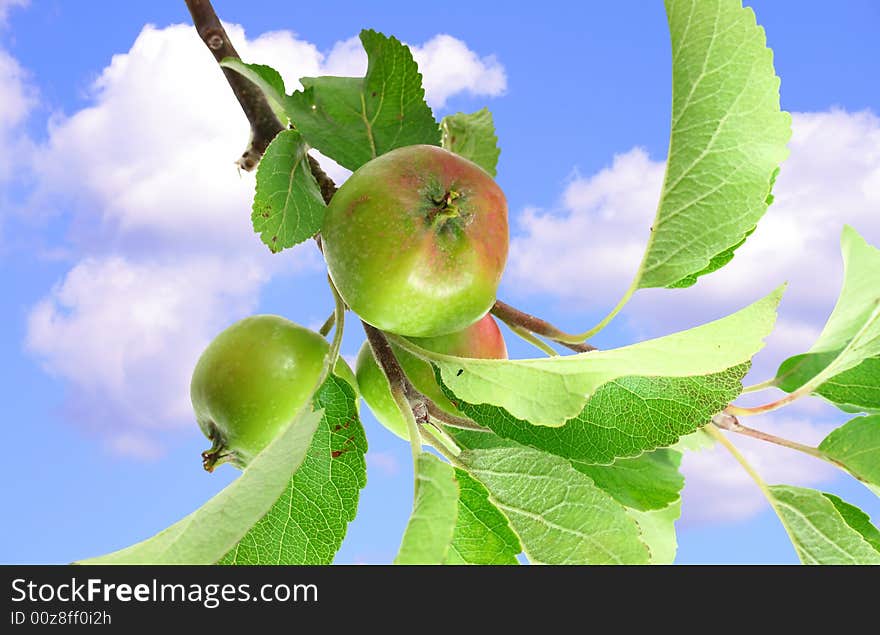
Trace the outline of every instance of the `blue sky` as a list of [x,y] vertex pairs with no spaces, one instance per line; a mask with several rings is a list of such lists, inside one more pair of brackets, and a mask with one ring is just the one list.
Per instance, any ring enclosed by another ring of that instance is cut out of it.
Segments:
[[[307,249],[270,258],[248,230],[251,175],[238,176],[232,163],[244,145],[248,130],[210,57],[186,25],[184,2],[97,2],[0,0],[0,140],[8,150],[0,160],[0,286],[4,299],[0,380],[6,436],[1,562],[62,562],[110,551],[149,536],[193,510],[237,475],[231,467],[204,474],[197,455],[206,445],[186,405],[189,364],[205,342],[225,325],[252,312],[278,313],[315,327],[331,309],[318,261]],[[616,302],[636,264],[651,220],[667,147],[670,93],[669,45],[662,2],[594,2],[530,4],[451,2],[316,3],[306,12],[287,2],[216,2],[221,17],[244,28],[230,31],[246,58],[275,64],[288,76],[357,69],[362,61],[347,41],[363,27],[377,28],[415,45],[436,115],[491,107],[502,147],[498,180],[509,199],[513,241],[500,297],[571,329],[588,326]],[[765,379],[783,358],[808,348],[834,303],[841,273],[837,244],[842,223],[851,223],[874,245],[880,244],[880,92],[878,75],[880,10],[876,2],[751,2],[774,50],[784,108],[795,113],[792,152],[777,185],[777,203],[731,265],[689,290],[642,292],[596,342],[604,348],[695,325],[745,305],[785,280],[790,281],[777,332],[756,361],[752,379]],[[795,562],[784,533],[754,487],[720,450],[685,457],[685,513],[679,524],[680,563]],[[338,562],[389,562],[395,553],[412,502],[408,447],[364,414],[370,446],[368,484]],[[880,519],[880,504],[867,490],[808,458],[734,439],[773,482],[799,483],[835,492]],[[844,418],[823,403],[809,400],[754,424],[814,444]],[[353,357],[364,336],[352,326],[342,351]],[[533,355],[525,346],[508,337],[512,356]]]

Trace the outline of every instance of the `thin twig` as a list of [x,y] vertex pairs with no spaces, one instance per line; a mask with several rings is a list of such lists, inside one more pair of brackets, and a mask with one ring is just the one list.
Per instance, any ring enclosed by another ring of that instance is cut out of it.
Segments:
[[496,301],[490,312],[507,324],[513,324],[526,329],[531,332],[559,343],[577,352],[588,352],[597,348],[585,342],[579,341],[577,336],[564,332],[543,319],[528,314],[500,300]]
[[429,417],[447,426],[454,428],[473,431],[484,432],[489,432],[489,430],[468,418],[455,415],[447,412],[441,408],[431,400],[418,393],[424,398]]
[[395,355],[387,338],[383,332],[364,322],[363,326],[377,362],[385,374],[392,390],[399,389],[405,397],[411,408],[416,421],[420,425],[426,425],[433,419],[442,424],[454,428],[482,432],[489,432],[486,428],[467,418],[452,414],[442,409],[432,400],[416,388],[406,375]]
[[719,428],[716,424],[711,423],[703,428],[705,430],[725,447],[753,480],[757,485],[777,515],[792,544],[796,544],[795,538],[783,515],[776,499],[766,482],[744,456]]
[[414,479],[414,497],[418,495],[419,471],[419,461],[421,453],[422,436],[419,429],[430,422],[426,405],[414,402],[414,397],[409,394],[412,386],[395,356],[390,344],[382,331],[362,321],[363,327],[375,358],[387,378],[393,399],[407,425],[412,455]]
[[333,371],[339,357],[344,329],[345,305],[332,280],[328,274],[327,279],[334,301],[334,321],[336,328],[328,353],[328,357],[321,375],[320,380],[315,389],[319,388]]
[[590,352],[596,350],[598,350],[597,347],[585,342],[579,343],[574,343],[557,340],[553,340],[573,351],[578,353],[585,352]]
[[[269,144],[279,132],[285,129],[283,122],[279,121],[262,92],[257,86],[235,71],[220,67],[251,126],[251,139],[247,148],[236,163],[243,169],[249,171],[254,169],[259,162]],[[197,32],[218,63],[225,58],[240,59],[210,1],[211,0],[185,0]],[[321,190],[325,203],[329,202],[336,190],[335,183],[322,169],[315,159],[309,155],[310,168]]]
[[558,356],[559,353],[533,333],[527,329],[518,325],[501,320],[513,333],[536,348],[540,350],[549,356]]
[[712,423],[717,427],[722,429],[798,451],[828,462],[842,469],[848,471],[844,464],[830,457],[817,448],[755,429],[740,424],[736,416],[727,411],[714,415]]
[[337,188],[333,180],[325,173],[316,159],[308,154],[310,169],[318,184],[325,204],[329,204],[335,193]]
[[736,416],[753,416],[770,412],[777,410],[795,401],[800,398],[809,394],[812,390],[812,386],[806,385],[792,392],[777,400],[763,405],[751,407],[738,406],[733,404],[728,405],[725,411],[729,414]]
[[410,403],[417,422],[423,424],[428,422],[428,408],[423,395],[414,388],[402,368],[394,353],[388,340],[383,332],[363,321],[362,324],[377,362],[387,378],[391,390],[400,389]]
[[775,501],[765,481],[744,456],[730,441],[720,430],[716,424],[710,422],[704,429],[725,447],[749,475],[761,490],[771,504],[775,507]]
[[[240,167],[249,171],[256,166],[271,141],[284,127],[272,110],[267,100],[257,86],[233,70],[221,68],[251,126],[252,136],[248,147],[237,162]],[[195,26],[199,35],[218,63],[226,57],[240,59],[210,1],[211,0],[185,0]]]

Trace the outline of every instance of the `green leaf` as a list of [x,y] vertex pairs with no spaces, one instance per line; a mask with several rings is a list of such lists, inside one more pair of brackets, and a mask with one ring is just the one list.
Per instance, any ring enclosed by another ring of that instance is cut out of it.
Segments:
[[286,110],[287,97],[283,79],[279,72],[268,65],[243,63],[240,59],[228,57],[221,60],[220,65],[240,74],[257,86],[263,94],[279,121],[286,127],[288,121]]
[[427,453],[422,453],[418,460],[418,469],[417,490],[412,514],[404,534],[395,564],[443,564],[452,543],[459,505],[459,489],[452,466]]
[[769,486],[773,503],[803,564],[880,564],[880,550],[877,529],[871,525],[864,513],[833,495],[806,488],[782,485]]
[[356,395],[350,383],[331,375],[315,398],[315,406],[323,409],[324,415],[314,435],[305,460],[289,481],[286,489],[269,511],[220,562],[220,564],[330,564],[342,543],[348,524],[355,518],[360,491],[366,484],[365,456],[367,441],[358,417]]
[[848,525],[860,533],[865,540],[872,545],[875,550],[880,554],[880,531],[871,523],[870,518],[867,514],[857,507],[848,503],[835,495],[828,493],[824,493],[824,496],[830,500]]
[[[845,412],[880,414],[880,356],[866,359],[858,365],[826,380],[810,393],[825,399]],[[794,356],[784,361],[780,366],[777,373],[776,386],[788,393],[796,390],[818,375],[833,361],[837,353],[827,353],[805,354]]]
[[633,459],[621,459],[610,465],[588,465],[572,460],[573,467],[591,478],[602,489],[626,507],[627,514],[638,524],[642,541],[648,546],[651,564],[671,564],[674,560],[677,549],[675,526],[681,512],[681,491],[684,485],[684,478],[679,471],[682,456],[680,451],[669,449],[660,449]]
[[[559,427],[583,410],[588,399],[603,385],[637,372],[642,377],[695,377],[720,373],[748,362],[755,353],[763,347],[763,340],[772,330],[777,305],[782,292],[781,288],[756,303],[730,316],[683,332],[617,349],[546,358],[521,360],[494,360],[458,358],[426,351],[399,337],[393,337],[395,343],[438,367],[444,384],[462,401],[469,404],[492,404],[504,408],[511,416],[538,425]],[[693,431],[693,427],[678,434]]]
[[866,484],[868,488],[880,497],[880,415],[856,418],[831,432],[821,443],[818,448],[828,456],[844,464],[851,473]]
[[754,232],[749,232],[743,240],[725,251],[713,257],[705,268],[698,272],[685,277],[678,281],[667,286],[667,288],[686,288],[696,284],[698,278],[713,272],[728,264],[734,258],[734,253],[746,240],[749,235]]
[[386,36],[371,30],[365,30],[359,35],[368,56],[368,68],[364,78],[323,77],[300,79],[305,90],[296,92],[287,100],[287,113],[309,144],[344,167],[354,171],[373,158],[396,148],[418,144],[440,145],[440,130],[424,98],[421,75],[408,47],[395,38]]
[[452,540],[445,564],[456,564],[518,565],[517,556],[522,550],[519,540],[514,532],[510,529],[507,518],[490,502],[488,491],[477,481],[471,477],[463,470],[455,468],[455,476],[460,488],[457,520]]
[[458,113],[444,117],[441,122],[442,140],[442,147],[468,159],[485,169],[492,177],[496,176],[496,170],[500,152],[491,112],[486,107],[472,114]]
[[791,116],[779,109],[779,79],[775,76],[772,51],[766,47],[764,30],[756,24],[753,10],[742,6],[741,0],[666,0],[666,7],[672,45],[673,102],[670,145],[663,190],[644,258],[632,288],[670,287],[693,283],[697,277],[714,271],[731,259],[733,250],[744,242],[766,210],[777,168],[787,155],[786,144],[790,137]]
[[632,509],[641,511],[662,510],[680,499],[680,493],[684,485],[684,477],[678,472],[682,456],[680,452],[667,449],[659,449],[636,458],[616,460],[612,465],[591,465],[576,461],[572,461],[573,468],[590,477],[596,485],[614,497],[618,502]]
[[307,157],[308,148],[298,131],[286,130],[278,134],[269,145],[259,164],[256,176],[256,190],[252,210],[252,218],[254,229],[273,253],[300,243],[312,237],[320,230],[326,208],[320,189],[311,171]]
[[77,564],[213,564],[222,558],[272,506],[283,492],[292,475],[296,472],[305,459],[314,434],[323,417],[323,412],[304,408],[296,417],[250,464],[239,477],[197,510],[149,539],[123,549],[101,556],[80,561]]
[[[507,517],[519,538],[530,561],[534,563],[559,564],[640,564],[648,563],[648,549],[641,540],[638,527],[623,507],[585,475],[573,469],[567,461],[549,454],[497,439],[480,439],[493,435],[474,433],[467,435],[455,435],[459,441],[470,439],[476,442],[458,458],[469,474],[482,483],[489,492],[490,499]],[[487,443],[486,447],[476,446],[483,441]]]
[[503,408],[486,404],[469,404],[452,393],[439,379],[441,388],[465,415],[500,436],[571,460],[578,470],[582,464],[608,464],[619,458],[637,456],[644,452],[675,443],[678,438],[700,428],[741,393],[741,381],[749,368],[746,363],[723,372],[705,376],[672,378],[624,377],[613,380],[597,388],[579,414],[557,427],[539,426],[514,417]]
[[680,499],[661,509],[644,511],[628,508],[627,512],[635,520],[639,527],[642,540],[649,548],[651,564],[673,564],[677,550],[677,540],[675,528],[675,522],[679,519],[681,512],[681,501]]
[[799,391],[816,393],[848,411],[860,409],[870,412],[880,409],[880,250],[871,246],[851,227],[845,226],[841,238],[844,266],[844,280],[839,298],[821,334],[807,354],[794,357],[783,362],[777,373],[776,384],[787,392]]
[[[836,360],[838,372],[855,366],[863,360],[880,354],[880,271],[880,250],[870,245],[851,226],[844,226],[841,237],[841,245],[844,267],[844,280],[839,298],[820,336],[809,352],[826,352],[846,350],[846,359]],[[861,354],[866,350],[869,354]]]
[[572,465],[579,471],[591,477],[598,486],[626,507],[627,513],[638,525],[642,542],[648,546],[651,564],[672,564],[677,550],[675,524],[681,513],[681,491],[684,485],[684,478],[679,471],[682,456],[680,452],[670,449],[660,449],[633,459],[621,459],[609,466],[589,465],[572,460]]

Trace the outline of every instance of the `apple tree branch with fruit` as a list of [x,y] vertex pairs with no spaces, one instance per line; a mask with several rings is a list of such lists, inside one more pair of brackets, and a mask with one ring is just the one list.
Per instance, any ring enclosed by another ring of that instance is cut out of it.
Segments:
[[[773,202],[772,188],[790,136],[790,117],[779,105],[779,82],[762,27],[739,0],[665,0],[672,46],[672,124],[665,180],[641,265],[618,305],[597,325],[572,335],[495,297],[507,260],[508,212],[504,194],[494,180],[499,151],[490,111],[450,115],[437,122],[425,101],[421,75],[406,44],[372,30],[360,33],[369,64],[364,77],[302,77],[303,89],[288,93],[277,70],[240,60],[209,0],[186,0],[199,35],[217,60],[252,127],[252,138],[238,165],[257,170],[252,217],[254,230],[274,254],[313,238],[326,262],[335,309],[318,333],[278,316],[254,315],[229,326],[206,348],[193,372],[191,394],[196,420],[212,445],[201,456],[208,471],[226,462],[243,471],[240,477],[193,513],[144,542],[82,563],[320,564],[333,562],[366,482],[366,437],[359,419],[360,397],[383,425],[411,445],[415,480],[413,510],[395,561],[402,564],[516,564],[521,553],[533,564],[672,563],[684,480],[678,469],[682,455],[719,442],[740,462],[775,510],[802,562],[810,564],[880,564],[880,533],[865,513],[830,493],[782,484],[768,484],[732,443],[728,431],[777,444],[835,465],[880,495],[880,251],[845,226],[841,240],[845,274],[837,304],[812,349],[782,362],[776,376],[744,390],[742,380],[773,327],[783,287],[731,315],[693,329],[611,350],[597,350],[586,341],[606,326],[639,289],[687,287],[728,263]],[[815,448],[775,436],[739,422],[810,396],[822,398],[854,416]],[[353,371],[338,354],[347,314],[360,320],[366,336]],[[536,358],[510,360],[498,321],[537,348]],[[312,147],[354,173],[339,189],[309,153]],[[778,388],[786,395],[755,408],[735,404],[741,393]]]

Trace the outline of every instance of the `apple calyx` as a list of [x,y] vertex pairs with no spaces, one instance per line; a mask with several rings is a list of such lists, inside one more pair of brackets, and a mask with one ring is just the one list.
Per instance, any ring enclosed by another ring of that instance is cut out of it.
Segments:
[[213,422],[209,422],[207,426],[210,430],[209,439],[212,443],[211,448],[202,452],[201,454],[203,470],[211,474],[217,466],[225,463],[229,463],[241,467],[241,463],[235,451],[229,449],[222,435]]
[[441,195],[428,195],[431,206],[427,216],[427,219],[432,228],[438,229],[444,226],[448,220],[465,216],[465,213],[457,201],[463,197],[462,193],[450,188],[445,190]]

